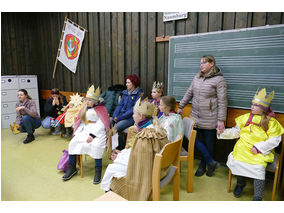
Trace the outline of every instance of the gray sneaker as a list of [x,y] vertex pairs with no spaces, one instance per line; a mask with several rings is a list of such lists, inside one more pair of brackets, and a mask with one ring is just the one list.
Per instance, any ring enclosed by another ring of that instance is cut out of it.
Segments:
[[52,135],[60,135],[61,133],[61,126],[58,126],[56,127],[54,132],[52,132]]

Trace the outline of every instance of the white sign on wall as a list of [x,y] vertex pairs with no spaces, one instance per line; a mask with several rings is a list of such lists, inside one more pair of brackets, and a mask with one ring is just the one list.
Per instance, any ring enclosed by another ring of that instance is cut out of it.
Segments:
[[187,12],[164,12],[163,15],[163,21],[165,22],[173,20],[186,19],[187,17]]

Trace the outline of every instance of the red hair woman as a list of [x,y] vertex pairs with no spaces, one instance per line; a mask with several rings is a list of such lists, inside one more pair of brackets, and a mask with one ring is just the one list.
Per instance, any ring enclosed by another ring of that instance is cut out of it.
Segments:
[[126,76],[125,81],[126,79],[126,85],[127,89],[122,92],[122,94],[121,99],[114,112],[113,115],[111,122],[112,125],[116,124],[116,128],[119,135],[119,144],[117,148],[119,150],[121,150],[125,148],[126,143],[123,138],[122,132],[127,128],[133,125],[134,125],[134,121],[132,117],[133,113],[133,109],[136,102],[143,94],[143,90],[139,87],[140,83],[140,78],[135,74],[130,75]]

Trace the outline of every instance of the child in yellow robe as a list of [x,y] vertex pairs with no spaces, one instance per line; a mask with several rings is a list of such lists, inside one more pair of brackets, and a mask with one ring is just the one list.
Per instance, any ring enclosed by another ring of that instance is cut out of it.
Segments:
[[284,132],[284,129],[279,122],[275,119],[275,115],[269,106],[274,96],[274,91],[268,95],[266,93],[266,89],[264,88],[257,92],[252,101],[251,112],[243,115],[236,118],[236,126],[233,128],[227,129],[216,137],[219,139],[227,139],[240,138],[235,145],[233,151],[229,154],[227,164],[233,174],[237,176],[237,184],[234,190],[234,197],[240,197],[246,184],[245,177],[254,179],[254,201],[258,201],[262,200],[264,190],[265,176],[265,169],[268,163],[274,162],[274,148],[278,146],[281,141],[281,136]]

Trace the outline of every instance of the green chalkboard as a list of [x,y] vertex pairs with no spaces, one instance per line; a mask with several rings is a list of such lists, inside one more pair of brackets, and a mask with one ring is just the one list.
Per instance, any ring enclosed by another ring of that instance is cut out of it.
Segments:
[[284,25],[274,25],[272,26],[258,27],[224,31],[177,36],[170,37],[169,52],[168,95],[174,96],[179,101],[182,99],[193,78],[199,71],[201,56],[209,54],[214,56],[216,60],[216,64],[221,70],[224,76],[228,86],[227,94],[229,107],[242,108],[249,109],[251,101],[257,89],[265,87],[268,92],[275,91],[275,95],[271,106],[274,111],[284,113]]

